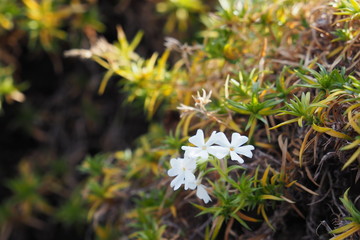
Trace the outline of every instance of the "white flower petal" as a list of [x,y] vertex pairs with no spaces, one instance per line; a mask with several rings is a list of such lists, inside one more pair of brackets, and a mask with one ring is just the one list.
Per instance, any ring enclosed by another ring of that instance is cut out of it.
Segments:
[[245,161],[237,154],[235,153],[237,152],[231,151],[230,152],[231,160],[237,161],[241,164]]
[[233,147],[237,147],[242,145],[248,141],[248,137],[244,136],[242,136],[238,133],[233,133],[232,136],[231,140],[231,144]]
[[180,168],[172,168],[168,170],[167,173],[169,176],[173,177],[178,175],[181,174],[182,170],[181,172]]
[[254,146],[250,145],[246,145],[244,146],[235,148],[235,152],[239,154],[243,155],[247,157],[252,158],[253,154],[251,151],[252,150],[254,150]]
[[170,186],[174,188],[174,191],[178,189],[179,189],[179,188],[184,182],[184,176],[185,175],[181,174],[179,175],[171,181]]
[[217,158],[220,159],[224,158],[225,156],[229,154],[230,149],[226,147],[216,146],[211,146],[208,148],[208,152]]
[[212,200],[211,199],[209,195],[206,190],[204,185],[201,184],[197,186],[197,190],[196,193],[197,197],[201,199],[206,203],[207,203]]
[[190,171],[188,171],[188,170],[184,172],[184,176],[185,182],[191,182],[196,180],[194,179],[196,179],[194,174]]
[[185,150],[185,158],[190,158],[195,159],[200,157],[202,159],[207,159],[208,157],[208,153],[206,149],[204,151],[202,148],[198,147],[193,147],[183,146],[182,149]]
[[199,158],[196,159],[197,166],[198,165],[202,164],[208,161],[208,158],[204,159],[203,159],[199,157]]
[[201,147],[205,145],[204,138],[204,134],[202,130],[200,129],[198,129],[196,135],[189,138],[189,142],[195,145],[195,146],[199,146]]
[[195,170],[197,166],[196,164],[196,160],[194,158],[190,158],[188,157],[184,159],[184,163],[183,167],[188,170],[193,171]]
[[226,136],[223,132],[218,132],[216,135],[216,142],[215,140],[216,144],[217,144],[223,147],[230,147],[230,143]]
[[208,151],[206,150],[201,150],[200,152],[196,154],[196,157],[198,157],[202,160],[204,160],[208,159],[209,155],[208,156]]
[[182,149],[185,150],[184,157],[187,158],[197,158],[201,152],[202,151],[204,151],[201,148],[197,147],[183,146]]
[[206,146],[210,146],[216,143],[217,139],[216,131],[213,131],[211,135],[206,143]]
[[185,180],[185,184],[184,188],[185,190],[189,189],[194,190],[197,186],[195,181],[190,182],[186,182]]
[[172,158],[170,161],[170,163],[173,169],[174,168],[179,168],[180,166],[181,164],[182,166],[182,159],[180,158]]
[[181,149],[187,152],[191,152],[198,151],[199,148],[198,147],[186,146],[182,146]]
[[187,158],[194,158],[192,159],[196,158],[197,151],[198,152],[201,150],[198,148],[183,146],[182,149],[185,150],[184,156],[185,160]]

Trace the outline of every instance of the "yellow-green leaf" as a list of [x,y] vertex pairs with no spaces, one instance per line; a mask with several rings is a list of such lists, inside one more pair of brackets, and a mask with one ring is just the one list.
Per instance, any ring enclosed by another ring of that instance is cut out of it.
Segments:
[[349,165],[355,161],[360,154],[360,149],[359,147],[356,151],[344,165],[342,169],[343,170],[349,166]]
[[349,230],[341,234],[330,239],[331,240],[341,240],[345,239],[350,236],[359,231],[360,231],[360,225],[358,225],[354,227],[349,229]]
[[280,201],[284,201],[284,199],[273,195],[261,195],[261,199],[266,200],[271,200]]
[[316,131],[323,133],[325,133],[331,136],[343,139],[349,140],[353,139],[351,137],[345,134],[332,129],[327,127],[321,127],[315,124],[312,124],[312,128]]
[[277,128],[291,123],[296,122],[300,119],[298,118],[293,118],[295,119],[291,119],[277,125],[273,127],[269,128],[269,130],[272,130]]

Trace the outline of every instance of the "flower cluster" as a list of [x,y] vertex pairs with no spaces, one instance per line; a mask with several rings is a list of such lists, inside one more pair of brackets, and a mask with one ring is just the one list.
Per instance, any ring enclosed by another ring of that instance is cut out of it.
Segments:
[[222,132],[213,132],[207,141],[205,141],[203,131],[198,128],[196,135],[189,138],[189,142],[195,146],[182,146],[182,150],[185,150],[184,158],[174,158],[170,160],[171,169],[168,170],[168,175],[175,178],[171,181],[170,186],[175,190],[179,189],[182,184],[184,184],[184,189],[196,190],[196,195],[206,203],[212,200],[211,199],[207,191],[205,186],[201,184],[203,172],[201,172],[197,178],[194,174],[195,173],[198,165],[209,160],[209,154],[219,159],[223,159],[229,155],[231,160],[238,161],[241,165],[244,161],[240,155],[243,155],[250,158],[254,155],[250,152],[255,149],[253,145],[243,145],[248,141],[248,137],[242,136],[238,133],[232,133],[231,142],[227,139],[226,135]]

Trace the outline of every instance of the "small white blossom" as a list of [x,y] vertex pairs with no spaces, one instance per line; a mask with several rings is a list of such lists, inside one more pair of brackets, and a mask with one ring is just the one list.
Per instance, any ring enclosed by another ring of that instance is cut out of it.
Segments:
[[83,59],[90,59],[92,56],[92,52],[90,50],[84,49],[73,49],[65,51],[64,56],[67,57],[79,57]]
[[[189,138],[189,142],[195,146],[182,146],[182,149],[185,150],[184,158],[174,158],[170,160],[171,167],[168,171],[168,175],[175,178],[171,181],[170,186],[176,190],[183,184],[185,190],[189,189],[194,190],[196,189],[196,196],[201,199],[207,204],[211,199],[207,191],[205,186],[201,183],[204,172],[200,172],[198,177],[196,178],[194,174],[199,163],[207,161],[210,154],[221,160],[229,154],[231,159],[243,164],[244,160],[238,155],[243,155],[250,158],[253,156],[252,150],[254,150],[254,146],[250,145],[243,145],[248,141],[248,137],[242,136],[238,133],[232,133],[231,142],[229,141],[223,132],[213,132],[207,142],[204,138],[204,132],[200,129],[198,129],[195,135]],[[202,97],[198,93],[200,99],[205,103],[207,97],[205,93]]]
[[247,145],[241,146],[248,141],[248,137],[244,136],[242,136],[238,133],[232,133],[231,144],[223,132],[220,132],[216,134],[216,143],[220,146],[215,146],[211,149],[210,153],[217,157],[219,159],[224,157],[229,154],[230,154],[231,159],[234,160],[238,161],[241,165],[244,161],[239,155],[243,155],[250,158],[253,156],[252,150],[254,150],[254,146],[250,145]]
[[195,147],[187,146],[182,146],[182,150],[185,150],[185,155],[187,155],[192,158],[200,158],[200,160],[207,160],[209,156],[209,152],[213,152],[212,149],[215,146],[211,146],[216,142],[217,137],[216,136],[216,132],[214,131],[211,135],[207,142],[205,142],[204,135],[203,131],[200,129],[198,129],[196,135],[189,138],[189,142],[195,145]]
[[212,200],[211,199],[206,189],[206,188],[207,187],[202,184],[201,183],[202,179],[201,178],[197,178],[196,181],[190,183],[189,186],[190,189],[195,189],[196,187],[196,196],[201,199],[206,203],[207,203]]
[[173,187],[175,191],[176,190],[183,184],[185,184],[185,189],[186,191],[189,187],[189,183],[191,183],[196,180],[195,179],[195,175],[193,174],[196,169],[196,162],[194,159],[187,157],[183,158],[174,158],[170,160],[170,163],[172,168],[167,171],[168,175],[172,177],[177,176],[171,181],[170,186]]
[[197,197],[201,199],[206,203],[207,203],[212,200],[211,199],[207,191],[206,192],[206,188],[203,184],[199,184],[198,186],[197,184],[197,189],[196,193]]
[[211,91],[207,94],[205,90],[206,89],[202,89],[203,93],[203,95],[201,96],[199,91],[197,91],[197,97],[192,96],[195,102],[195,107],[197,106],[203,109],[205,109],[205,105],[206,105],[211,102],[212,102],[210,98],[211,98],[212,91],[210,90]]
[[184,113],[186,113],[196,111],[196,108],[182,104],[181,103],[179,107],[176,108],[179,110],[183,112]]

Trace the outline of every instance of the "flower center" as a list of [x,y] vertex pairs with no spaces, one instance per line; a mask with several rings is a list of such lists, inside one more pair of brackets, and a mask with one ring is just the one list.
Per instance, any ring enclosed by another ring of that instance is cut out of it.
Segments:
[[230,147],[230,151],[234,151],[236,149],[234,147]]
[[206,146],[202,146],[202,150],[206,150],[208,148]]

